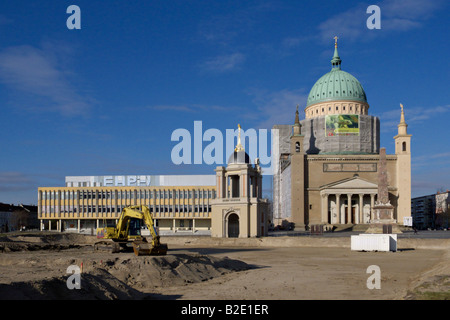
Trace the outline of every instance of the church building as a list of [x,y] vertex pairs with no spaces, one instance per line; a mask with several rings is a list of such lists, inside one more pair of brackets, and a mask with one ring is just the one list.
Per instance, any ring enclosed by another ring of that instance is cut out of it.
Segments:
[[273,129],[278,129],[278,136],[272,143],[272,162],[274,166],[273,187],[273,218],[275,225],[288,222],[294,224],[296,230],[304,230],[315,224],[330,226],[344,225],[370,224],[376,220],[374,208],[378,200],[380,177],[386,177],[383,181],[387,181],[387,200],[393,208],[393,221],[398,224],[403,224],[403,218],[411,216],[411,136],[407,132],[407,127],[402,104],[399,114],[398,134],[394,137],[395,154],[385,155],[385,148],[380,148],[380,122],[378,117],[370,115],[367,97],[362,85],[353,75],[342,70],[336,39],[335,48],[330,71],[318,79],[310,91],[304,111],[306,118],[300,121],[298,107],[295,113],[294,125],[275,125]]

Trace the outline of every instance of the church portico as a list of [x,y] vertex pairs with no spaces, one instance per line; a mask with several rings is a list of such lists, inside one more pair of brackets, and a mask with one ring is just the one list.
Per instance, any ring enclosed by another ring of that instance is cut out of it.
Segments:
[[378,187],[378,185],[358,177],[351,178],[325,185],[320,188],[320,193],[322,200],[322,223],[335,224],[352,224],[369,223],[371,218],[371,209],[375,203]]
[[322,200],[322,223],[329,224],[366,224],[370,222],[372,213],[372,205],[375,201],[375,194],[371,193],[346,193],[344,194],[325,193],[321,194]]

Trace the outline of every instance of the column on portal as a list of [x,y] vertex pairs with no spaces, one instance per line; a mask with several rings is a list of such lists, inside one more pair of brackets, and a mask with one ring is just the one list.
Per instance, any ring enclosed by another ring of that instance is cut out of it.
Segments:
[[340,200],[341,194],[336,194],[336,209],[337,219],[337,223],[340,224],[342,223],[341,217]]
[[229,198],[233,198],[234,182],[234,178],[233,180],[232,176],[230,176],[229,181]]
[[261,199],[262,197],[262,176],[260,175],[256,175],[256,179],[258,183],[258,198]]
[[348,201],[347,210],[347,222],[350,223],[351,223],[351,216],[352,218],[351,214],[352,204],[351,202],[352,194],[347,194],[347,203]]
[[216,177],[217,181],[216,182],[217,188],[217,192],[218,198],[223,198],[223,191],[225,190],[222,190],[223,186],[223,176],[221,175],[217,175]]
[[248,197],[248,181],[247,183],[248,178],[248,174],[246,173],[242,175],[241,176],[241,184],[240,197]]
[[222,190],[223,186],[223,181],[222,181],[224,177],[222,176],[224,175],[218,175],[216,176],[217,182],[216,180],[217,188],[218,198],[224,198],[223,196],[224,190]]
[[223,198],[228,198],[229,196],[229,178],[228,174],[225,174],[225,197]]
[[363,214],[363,202],[364,194],[359,194],[359,214],[357,215],[356,222],[357,224],[362,223],[364,223]]
[[321,222],[323,223],[327,223],[328,221],[328,196],[330,196],[326,193],[322,194],[322,213]]
[[251,197],[254,198],[256,197],[256,180],[255,176],[252,176],[251,181]]
[[373,214],[373,210],[375,203],[375,194],[372,194],[370,195],[371,199],[371,204],[370,217],[370,221],[371,223],[374,219]]

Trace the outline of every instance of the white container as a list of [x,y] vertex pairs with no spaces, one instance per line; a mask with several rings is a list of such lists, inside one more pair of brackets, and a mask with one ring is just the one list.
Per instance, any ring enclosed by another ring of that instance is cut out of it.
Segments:
[[351,251],[384,251],[386,252],[391,251],[397,251],[397,234],[361,234],[356,236],[351,236]]

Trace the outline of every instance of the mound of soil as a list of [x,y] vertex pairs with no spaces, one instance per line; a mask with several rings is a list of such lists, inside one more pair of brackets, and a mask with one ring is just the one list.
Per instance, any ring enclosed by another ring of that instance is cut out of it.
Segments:
[[156,287],[177,286],[204,281],[220,276],[233,271],[249,270],[250,266],[241,261],[224,258],[218,258],[205,255],[189,254],[179,254],[177,255],[172,255],[153,257],[133,257],[124,259],[118,258],[104,262],[101,267],[118,279],[131,286],[138,289]]
[[92,237],[78,234],[62,233],[18,233],[14,234],[0,236],[0,252],[32,251],[41,250],[61,250],[77,248],[87,245],[91,245],[95,237]]
[[15,282],[8,284],[0,284],[0,298],[3,300],[58,300],[62,299],[89,300],[138,299],[145,298],[144,294],[128,286],[115,278],[108,273],[102,270],[98,270],[88,274],[83,274],[81,278],[81,285],[80,289],[68,289],[67,283],[68,277],[56,277],[26,282]]
[[[177,287],[209,280],[231,272],[247,270],[252,267],[241,261],[198,254],[169,254],[165,256],[136,256],[132,253],[124,254],[94,253],[91,246],[86,246],[78,250],[67,250],[59,252],[43,251],[39,253],[29,252],[33,246],[37,250],[59,246],[74,246],[69,240],[67,244],[57,244],[47,239],[35,240],[31,243],[25,242],[17,238],[13,241],[4,242],[9,251],[15,251],[16,245],[19,252],[6,252],[0,255],[0,300],[13,299],[39,299],[44,300],[67,299],[99,300],[120,299],[156,299],[166,298],[154,294],[153,289],[160,287]],[[67,282],[73,274],[67,271],[69,266],[78,266],[81,272],[80,277],[81,289],[68,289]]]

